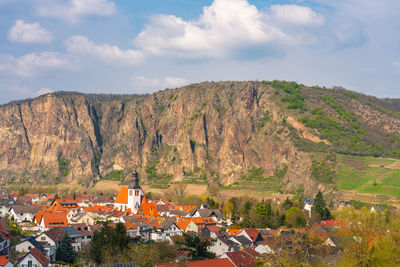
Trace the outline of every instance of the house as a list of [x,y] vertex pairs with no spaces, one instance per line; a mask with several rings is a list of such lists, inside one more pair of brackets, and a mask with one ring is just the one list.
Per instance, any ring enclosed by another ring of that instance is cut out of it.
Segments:
[[221,256],[225,253],[228,252],[232,252],[239,251],[239,246],[234,242],[230,240],[223,237],[219,237],[221,238],[217,238],[215,242],[208,248],[208,252],[209,251],[215,254],[216,254],[217,257]]
[[274,252],[273,250],[269,245],[265,244],[260,244],[254,248],[255,251],[262,255],[263,254],[273,254]]
[[11,244],[11,236],[9,232],[7,230],[5,226],[1,225],[0,226],[0,255],[4,255],[8,257]]
[[15,265],[5,256],[0,256],[0,267],[12,267]]
[[14,204],[14,200],[13,199],[9,199],[5,200],[6,199],[0,199],[0,218],[5,218],[8,213],[10,206]]
[[85,210],[81,208],[77,208],[75,209],[71,209],[67,215],[67,219],[69,224],[81,224],[83,223],[89,225],[94,225],[95,223],[95,219],[84,211]]
[[219,227],[215,225],[206,225],[201,231],[200,233],[202,236],[206,236],[210,237],[215,238],[215,236],[219,235],[219,234],[221,231]]
[[[237,267],[228,259],[205,259],[207,260],[202,260],[186,262],[184,266],[189,267]],[[175,263],[171,264],[169,263],[165,263],[167,264],[157,264],[156,267],[179,267],[183,265],[181,264]]]
[[33,205],[29,204],[25,205],[11,205],[8,211],[11,217],[12,217],[19,223],[23,222],[24,221],[32,221],[35,215],[42,207],[43,206],[38,205]]
[[15,245],[15,251],[17,252],[21,252],[23,253],[28,252],[35,248],[39,249],[42,253],[43,252],[45,251],[44,247],[33,237],[31,236],[21,241]]
[[63,199],[56,199],[50,207],[50,208],[55,207],[60,207],[60,206],[64,208],[70,210],[68,209],[79,208],[79,207],[74,199],[65,198]]
[[59,246],[62,239],[64,235],[64,232],[60,229],[62,228],[54,228],[40,234],[35,238],[37,242],[39,242],[44,248],[44,252],[47,257],[52,260],[55,261],[56,254],[56,250]]
[[[184,266],[189,267],[237,267],[228,259],[205,259],[207,260],[202,260],[186,262]],[[165,264],[157,264],[156,267],[179,267],[183,265],[181,264],[176,263],[170,264],[172,263],[167,263]]]
[[251,255],[248,253],[244,251],[238,251],[234,252],[227,252],[223,254],[220,258],[226,258],[230,260],[235,266],[240,267],[254,267],[255,262],[255,258]]
[[262,237],[258,230],[253,228],[246,228],[242,230],[237,236],[242,235],[246,237],[252,241],[254,243],[258,243],[263,241]]
[[41,231],[45,231],[56,227],[64,227],[68,226],[68,222],[67,218],[68,210],[61,207],[54,211],[48,209],[37,212],[34,218],[34,223],[36,223],[39,227]]
[[170,212],[170,206],[168,205],[162,205],[156,204],[156,208],[159,214],[159,215],[164,216],[168,216],[170,215],[169,210]]
[[[79,224],[74,224],[70,226],[74,227],[76,231],[81,237],[80,242],[81,240],[82,245],[87,243],[91,241],[91,236],[92,238],[93,233],[89,228],[89,226],[83,223]],[[128,227],[127,229],[127,234],[128,232]]]
[[16,204],[23,205],[29,204],[30,206],[32,203],[32,198],[28,196],[21,196],[16,199]]
[[50,261],[39,249],[35,248],[33,248],[33,249],[24,255],[19,257],[17,260],[17,266],[24,267],[46,267],[49,265]]
[[220,210],[218,209],[211,209],[213,210],[206,208],[201,209],[193,209],[190,213],[190,217],[194,217],[209,218],[211,217],[216,223],[221,224],[223,219],[223,216]]
[[132,238],[137,238],[135,237],[139,236],[139,227],[133,222],[128,222],[124,223],[125,228],[128,236]]
[[167,218],[163,223],[162,221],[161,226],[163,229],[165,234],[167,238],[177,235],[182,235],[182,231],[183,232],[176,224],[176,218]]
[[75,252],[76,251],[80,251],[82,248],[83,237],[77,232],[75,228],[71,226],[66,226],[68,227],[61,227],[61,230],[66,234],[72,239],[72,246]]
[[304,205],[304,210],[305,210],[309,212],[309,216],[311,217],[312,206],[316,203],[316,199],[312,198],[305,198],[304,201],[305,207]]
[[36,193],[29,193],[24,196],[26,196],[31,198],[32,202],[32,204],[37,204],[40,198],[40,194]]
[[233,236],[228,239],[234,242],[242,248],[247,248],[253,245],[253,243],[250,239],[243,235],[236,235],[238,236]]

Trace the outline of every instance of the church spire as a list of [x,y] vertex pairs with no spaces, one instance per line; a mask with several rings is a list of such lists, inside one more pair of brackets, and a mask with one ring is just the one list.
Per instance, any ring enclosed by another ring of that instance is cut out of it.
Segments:
[[130,189],[141,189],[140,185],[139,184],[139,178],[138,174],[136,170],[136,167],[134,171],[132,174],[132,178],[131,182]]

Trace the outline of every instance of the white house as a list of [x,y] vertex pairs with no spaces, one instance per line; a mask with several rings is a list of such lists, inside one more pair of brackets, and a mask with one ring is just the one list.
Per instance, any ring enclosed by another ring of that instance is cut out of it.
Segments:
[[239,251],[239,246],[230,240],[226,239],[221,237],[216,239],[216,242],[212,243],[214,244],[208,248],[208,251],[216,254],[217,257],[219,257],[224,254],[224,253],[229,252]]
[[304,205],[304,210],[308,211],[309,213],[309,217],[311,217],[312,211],[312,206],[315,204],[316,200],[312,198],[305,198],[304,201],[305,207]]
[[266,244],[260,244],[253,249],[260,254],[272,254],[275,252]]
[[29,252],[19,258],[18,259],[17,266],[22,267],[45,267],[49,266],[50,261],[39,249],[35,248]]
[[28,204],[26,205],[14,205],[10,206],[9,211],[8,209],[9,216],[14,218],[18,223],[20,223],[24,221],[32,221],[34,217],[34,215],[43,207],[39,205],[32,205]]
[[40,234],[36,237],[36,241],[41,243],[43,245],[45,254],[47,257],[54,261],[55,259],[56,254],[56,250],[58,247],[64,235],[64,232],[60,229],[62,228],[54,228],[48,231],[47,231]]
[[15,245],[15,251],[18,252],[25,253],[30,251],[35,248],[39,249],[40,251],[44,252],[44,247],[37,241],[31,236],[24,240],[23,240]]

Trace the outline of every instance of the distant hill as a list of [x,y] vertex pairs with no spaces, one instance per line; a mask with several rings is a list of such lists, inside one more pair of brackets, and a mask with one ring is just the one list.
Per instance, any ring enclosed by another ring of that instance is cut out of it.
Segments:
[[157,187],[168,187],[172,181],[183,181],[187,183],[214,184],[231,188],[252,187],[256,190],[287,192],[304,191],[310,194],[319,190],[334,190],[337,183],[337,154],[346,155],[400,158],[400,99],[381,99],[349,91],[342,88],[328,89],[281,81],[261,82],[205,82],[145,95],[88,95],[79,93],[63,92],[53,93],[33,99],[11,103],[0,107],[0,178],[2,183],[54,184],[76,182],[87,186],[100,179],[119,180],[126,183],[134,166],[138,166],[141,178]]

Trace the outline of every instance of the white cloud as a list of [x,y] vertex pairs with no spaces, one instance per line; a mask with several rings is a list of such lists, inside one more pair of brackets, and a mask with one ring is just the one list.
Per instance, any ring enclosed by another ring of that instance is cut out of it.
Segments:
[[144,60],[144,56],[143,52],[135,50],[123,50],[116,46],[107,44],[97,45],[84,36],[71,36],[66,42],[67,48],[69,52],[78,54],[83,55],[87,55],[95,59],[106,63],[110,65],[134,65],[139,63]]
[[6,54],[0,55],[0,71],[10,73],[17,76],[24,77],[29,77],[43,74],[43,73],[54,70],[62,70],[66,69],[71,70],[77,69],[76,61],[74,63],[74,59],[54,52],[49,52],[45,51],[40,53],[32,53],[24,55],[20,57],[15,57],[11,55]]
[[212,4],[203,8],[203,13],[198,20],[186,21],[181,18],[171,15],[158,15],[150,18],[150,22],[139,35],[135,38],[134,43],[139,47],[155,55],[171,55],[186,58],[200,58],[204,57],[221,58],[234,54],[241,50],[255,51],[261,47],[265,50],[298,43],[297,32],[293,31],[289,34],[285,32],[280,24],[284,21],[287,27],[301,25],[302,27],[322,24],[324,20],[323,16],[313,11],[309,8],[295,5],[280,6],[276,5],[265,11],[258,10],[256,6],[249,4],[247,0],[215,0]]
[[106,0],[69,0],[68,3],[58,4],[53,3],[45,7],[39,7],[39,14],[46,17],[50,17],[62,19],[73,23],[77,22],[81,17],[88,16],[109,16],[115,13],[116,8],[114,3],[110,1]]
[[52,34],[41,27],[39,23],[35,22],[31,24],[30,23],[26,23],[22,20],[16,20],[15,25],[12,26],[8,33],[8,39],[13,42],[28,43],[49,43],[53,40]]
[[162,79],[156,78],[151,78],[143,76],[136,76],[131,78],[132,85],[136,88],[141,89],[156,89],[169,88],[173,88],[185,85],[189,83],[189,81],[183,78],[179,77],[167,77]]
[[35,96],[39,96],[47,94],[54,92],[52,89],[46,88],[43,88],[39,89],[36,93],[35,91]]
[[271,12],[271,16],[273,20],[275,20],[280,23],[293,24],[291,25],[305,26],[320,25],[324,23],[325,19],[322,15],[315,12],[311,8],[297,5],[272,5],[270,8]]

